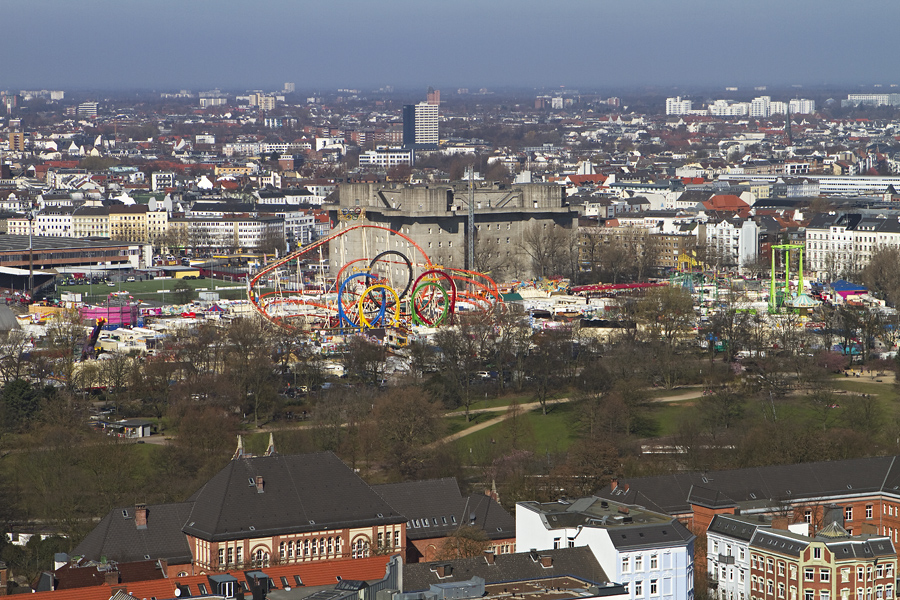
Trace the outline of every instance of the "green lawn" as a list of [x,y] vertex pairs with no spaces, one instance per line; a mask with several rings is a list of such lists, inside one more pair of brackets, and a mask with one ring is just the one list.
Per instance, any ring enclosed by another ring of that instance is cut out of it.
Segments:
[[[194,292],[191,296],[192,300],[198,298],[198,291],[217,291],[222,299],[238,299],[246,297],[246,287],[239,282],[229,282],[207,278],[201,280],[153,279],[155,280],[115,283],[112,287],[105,283],[90,285],[57,285],[58,293],[69,292],[82,294],[85,302],[97,302],[104,301],[110,293],[122,291],[128,293],[138,299],[164,302],[173,302],[175,286],[182,283],[190,287]],[[223,287],[239,289],[218,289]]]
[[522,421],[514,432],[510,419],[454,441],[460,452],[471,454],[474,464],[483,464],[495,458],[497,453],[510,446],[512,436],[519,436],[520,441],[518,445],[529,449],[539,456],[558,453],[567,449],[577,438],[574,428],[573,419],[574,405],[567,403],[550,406],[547,415],[542,415],[540,409],[528,412],[521,416]]
[[656,437],[664,437],[674,435],[681,424],[684,415],[686,411],[695,406],[698,400],[695,399],[678,402],[652,404],[650,408],[650,419],[654,421],[656,425]]
[[[519,404],[533,402],[533,397],[525,395],[514,395],[512,396],[503,396],[495,398],[489,398],[485,400],[481,400],[471,403],[470,410],[474,410],[501,407],[506,407],[518,400]],[[457,412],[464,413],[466,407],[459,407],[449,412]]]

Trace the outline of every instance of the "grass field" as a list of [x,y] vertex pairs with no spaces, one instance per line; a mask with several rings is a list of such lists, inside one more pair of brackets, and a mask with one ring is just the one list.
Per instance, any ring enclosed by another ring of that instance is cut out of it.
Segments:
[[459,452],[470,455],[474,464],[486,464],[495,458],[498,449],[509,445],[511,436],[516,435],[525,441],[519,445],[530,449],[538,456],[557,453],[566,450],[576,439],[574,424],[574,407],[570,404],[557,404],[550,408],[547,415],[542,415],[540,408],[523,414],[514,433],[510,419],[462,438],[454,442]]
[[[92,285],[59,285],[57,289],[59,293],[67,292],[81,293],[85,301],[94,303],[104,301],[110,293],[122,291],[142,300],[173,303],[175,299],[174,291],[176,283],[181,284],[181,282],[192,289],[191,299],[197,299],[200,291],[217,291],[222,299],[239,299],[246,296],[245,286],[238,282],[229,282],[207,278],[191,280],[157,279],[145,281],[125,282],[115,283],[112,287],[104,283]],[[235,289],[219,289],[221,288],[237,288]]]

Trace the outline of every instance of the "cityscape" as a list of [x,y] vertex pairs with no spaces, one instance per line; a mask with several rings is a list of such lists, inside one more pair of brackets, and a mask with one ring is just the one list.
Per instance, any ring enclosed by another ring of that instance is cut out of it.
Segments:
[[33,600],[800,600],[895,600],[900,556],[900,96],[893,31],[900,6],[881,0],[859,4],[683,1],[416,3],[174,2],[43,1],[6,5],[0,79],[0,596],[31,593]]

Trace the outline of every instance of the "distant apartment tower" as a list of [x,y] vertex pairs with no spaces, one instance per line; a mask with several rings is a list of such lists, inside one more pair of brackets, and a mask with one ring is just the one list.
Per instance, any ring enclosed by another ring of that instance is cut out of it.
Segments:
[[11,132],[9,135],[9,150],[13,152],[25,152],[25,134],[22,132]]
[[868,105],[875,106],[886,105],[895,106],[900,105],[900,94],[895,93],[891,94],[849,94],[847,100],[842,102],[842,106],[849,106]]
[[83,102],[78,105],[77,112],[78,116],[96,117],[98,113],[98,102]]
[[439,141],[439,127],[438,123],[439,115],[439,108],[437,104],[431,104],[427,103],[420,103],[415,106],[415,141],[416,145],[437,145]]
[[294,93],[296,88],[295,87],[295,83],[291,82],[285,82],[283,91],[286,93]]
[[692,103],[690,100],[686,100],[679,96],[673,98],[671,97],[666,99],[666,115],[682,115],[689,114],[692,109]]
[[811,114],[815,112],[815,101],[810,99],[794,99],[789,101],[790,113],[793,114]]
[[429,104],[438,105],[440,104],[440,90],[436,90],[432,87],[429,87],[427,93],[427,98],[426,102]]
[[771,114],[771,96],[761,96],[751,100],[749,112],[751,117],[762,118],[769,117]]

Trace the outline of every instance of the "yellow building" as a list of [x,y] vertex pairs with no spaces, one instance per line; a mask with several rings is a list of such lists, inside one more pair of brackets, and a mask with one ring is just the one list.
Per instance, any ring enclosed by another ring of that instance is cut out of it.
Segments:
[[147,216],[148,241],[157,247],[161,245],[167,237],[168,225],[168,214],[166,210],[148,211]]
[[149,208],[145,205],[132,205],[128,206],[113,206],[109,208],[109,230],[111,239],[133,242],[148,242],[149,238],[148,231],[148,216]]
[[74,237],[110,237],[109,220],[109,209],[106,207],[83,207],[74,211],[72,215],[72,229]]
[[215,176],[226,175],[232,175],[247,176],[252,173],[251,167],[242,165],[224,165],[215,167]]

